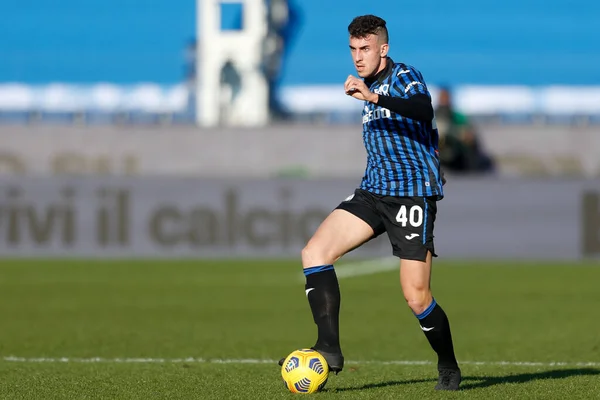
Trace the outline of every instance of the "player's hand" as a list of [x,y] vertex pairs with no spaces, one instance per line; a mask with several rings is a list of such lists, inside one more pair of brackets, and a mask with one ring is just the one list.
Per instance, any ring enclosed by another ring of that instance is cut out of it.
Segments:
[[355,98],[359,100],[366,101],[374,102],[377,95],[369,90],[369,89],[362,79],[349,75],[344,85],[344,89],[346,94]]

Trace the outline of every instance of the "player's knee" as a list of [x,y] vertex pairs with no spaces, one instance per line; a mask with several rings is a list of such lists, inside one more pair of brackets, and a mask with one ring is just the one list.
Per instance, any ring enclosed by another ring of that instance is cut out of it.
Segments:
[[302,249],[301,253],[302,263],[304,268],[307,268],[320,265],[324,265],[333,264],[339,257],[334,254],[329,250],[323,246],[320,246],[318,243],[310,242]]
[[416,291],[407,295],[405,295],[405,299],[410,309],[417,315],[422,313],[428,308],[432,301],[432,296],[430,291],[425,289],[426,290]]

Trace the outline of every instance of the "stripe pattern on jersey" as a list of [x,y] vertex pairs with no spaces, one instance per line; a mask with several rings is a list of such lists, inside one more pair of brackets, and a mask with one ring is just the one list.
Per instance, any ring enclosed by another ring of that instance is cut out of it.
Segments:
[[[438,151],[438,133],[434,120],[425,122],[404,117],[370,102],[364,102],[363,115],[363,140],[367,154],[367,164],[360,188],[379,195],[400,196],[436,197],[440,201],[443,197]],[[383,95],[399,97],[407,99],[416,94],[424,94],[431,97],[421,73],[413,67],[402,63],[395,63],[388,58],[388,66],[378,78],[369,86],[371,91]]]

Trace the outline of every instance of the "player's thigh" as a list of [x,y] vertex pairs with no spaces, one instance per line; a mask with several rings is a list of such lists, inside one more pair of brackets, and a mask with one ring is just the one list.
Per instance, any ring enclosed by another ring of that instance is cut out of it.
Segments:
[[302,252],[302,260],[304,268],[333,263],[346,253],[358,247],[384,231],[383,223],[369,194],[363,191],[357,190],[354,195],[349,197],[343,202],[323,221],[305,247]]
[[339,209],[335,209],[322,223],[302,251],[302,256],[303,266],[307,268],[318,265],[332,264],[345,254],[366,242],[375,234],[370,225],[358,217],[345,210]]

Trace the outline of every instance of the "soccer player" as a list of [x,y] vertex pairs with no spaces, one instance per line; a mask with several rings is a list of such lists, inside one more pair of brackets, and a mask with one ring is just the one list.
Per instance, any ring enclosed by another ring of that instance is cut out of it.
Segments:
[[435,256],[433,232],[437,201],[443,198],[443,185],[438,154],[438,137],[430,95],[421,73],[413,67],[402,63],[395,63],[389,56],[388,33],[385,20],[372,15],[357,16],[348,26],[350,50],[358,77],[349,76],[344,85],[345,94],[363,102],[363,139],[367,154],[367,167],[360,186],[325,219],[302,251],[302,262],[306,279],[305,290],[318,331],[318,338],[313,348],[324,356],[331,370],[337,373],[343,369],[344,362],[339,339],[340,290],[333,264],[345,254],[384,232],[388,235],[394,255],[400,259],[400,283],[406,300],[431,346],[437,354],[439,378],[435,390],[458,390],[461,379],[461,373],[454,352],[449,322],[445,313],[432,295],[430,287],[432,260]]

